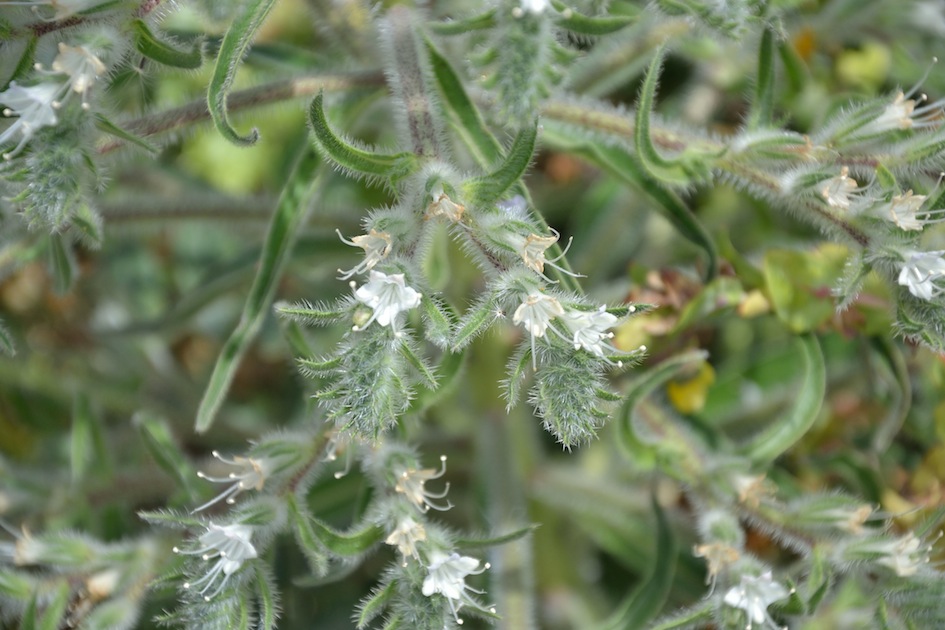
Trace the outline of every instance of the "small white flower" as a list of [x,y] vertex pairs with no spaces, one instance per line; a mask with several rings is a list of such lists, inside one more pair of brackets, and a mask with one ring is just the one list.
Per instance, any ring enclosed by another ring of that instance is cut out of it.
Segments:
[[916,99],[909,97],[915,92],[912,90],[908,95],[899,90],[892,103],[886,106],[881,114],[862,129],[858,135],[873,135],[893,131],[924,128],[938,125],[943,104],[939,101],[922,105],[928,98],[926,94],[920,94]]
[[926,300],[931,300],[939,295],[945,290],[938,282],[945,273],[945,261],[942,257],[943,251],[935,251],[931,252],[910,252],[902,267],[898,279],[898,284],[906,287],[913,296]]
[[710,584],[713,592],[715,587],[716,580],[721,571],[733,564],[739,559],[741,555],[737,549],[724,543],[710,543],[708,544],[698,545],[693,548],[693,554],[694,556],[706,559],[707,569],[706,584]]
[[360,302],[373,309],[373,315],[363,324],[355,326],[354,330],[363,330],[376,320],[381,326],[389,326],[396,332],[396,317],[402,312],[419,306],[422,295],[411,287],[405,285],[405,279],[404,274],[388,274],[371,270],[368,282],[355,290],[355,298]]
[[552,236],[544,237],[533,233],[526,236],[513,232],[506,237],[506,241],[521,257],[526,267],[536,272],[547,280],[552,281],[544,275],[544,268],[546,264],[564,274],[574,277],[584,277],[555,264],[565,256],[571,245],[572,241],[570,238],[564,251],[558,256],[552,259],[545,259],[545,251],[559,241],[560,235],[556,230],[551,229]]
[[513,324],[518,325],[523,325],[530,335],[533,364],[533,369],[537,366],[535,350],[535,339],[544,336],[552,320],[564,314],[564,309],[556,298],[537,292],[528,295],[513,314]]
[[427,577],[425,578],[421,589],[423,594],[428,597],[438,593],[446,597],[455,620],[459,626],[464,622],[457,615],[463,605],[471,605],[477,609],[482,606],[472,598],[468,591],[478,594],[483,592],[465,585],[465,576],[481,574],[491,566],[487,563],[480,568],[480,562],[474,558],[460,555],[456,553],[446,554],[439,551],[435,551],[430,554]]
[[908,231],[921,231],[927,225],[938,223],[945,220],[945,209],[940,209],[921,211],[923,205],[927,199],[927,195],[914,195],[912,190],[908,190],[905,194],[894,196],[888,205],[888,211],[893,222],[901,229]]
[[9,142],[19,133],[20,141],[13,150],[3,154],[3,158],[8,160],[19,154],[38,129],[57,124],[58,120],[55,111],[58,105],[57,100],[62,92],[62,86],[46,83],[28,87],[23,87],[11,81],[8,89],[0,93],[0,103],[7,106],[1,111],[5,117],[18,116],[14,123],[0,134],[0,147]]
[[534,15],[539,15],[549,8],[550,4],[549,0],[520,0],[520,6],[513,9],[513,16],[517,18],[521,17],[526,13],[530,13]]
[[72,47],[60,42],[58,46],[59,53],[52,63],[51,67],[54,72],[67,74],[69,85],[73,91],[82,96],[82,109],[88,109],[87,93],[95,82],[106,70],[106,66],[87,48],[83,46]]
[[199,470],[197,474],[199,478],[216,483],[231,483],[231,486],[206,503],[193,510],[192,514],[201,511],[225,499],[226,503],[230,505],[234,504],[237,496],[247,489],[261,490],[270,472],[270,463],[265,459],[246,458],[237,456],[231,459],[226,459],[217,451],[213,451],[212,456],[225,464],[238,468],[238,472],[231,472],[225,477],[215,477],[207,475]]
[[441,467],[439,471],[432,469],[417,469],[411,468],[401,469],[398,473],[394,491],[405,495],[406,499],[419,508],[421,512],[427,512],[431,507],[437,510],[444,511],[449,509],[453,506],[447,501],[446,505],[437,504],[430,499],[444,499],[449,491],[449,483],[447,482],[443,490],[438,493],[428,491],[424,486],[427,481],[438,479],[446,473],[446,455],[440,457]]
[[845,210],[849,209],[853,200],[851,197],[858,188],[858,184],[853,178],[849,177],[849,167],[843,166],[839,175],[831,178],[822,183],[820,191],[828,206],[835,207]]
[[[614,337],[613,333],[607,330],[616,324],[618,318],[606,311],[606,305],[602,305],[595,311],[582,311],[570,308],[561,318],[573,336],[572,340],[575,350],[582,348],[599,357],[606,358],[605,352],[620,354],[619,350],[606,341]],[[622,366],[622,362],[617,361],[618,367]]]
[[844,555],[849,559],[872,561],[888,568],[901,577],[907,577],[915,575],[930,559],[931,544],[924,542],[909,531],[906,535],[896,538],[885,536],[876,536],[854,542],[847,547]]
[[432,200],[427,209],[426,214],[426,218],[431,218],[443,216],[453,223],[459,223],[462,219],[465,210],[464,206],[453,201],[445,192],[442,183],[437,183],[431,191]]
[[742,609],[749,621],[746,630],[750,630],[755,622],[776,628],[778,627],[767,611],[768,606],[787,597],[791,593],[779,583],[772,580],[772,575],[769,571],[758,577],[743,575],[739,584],[728,590],[724,597],[724,603],[730,607]]
[[426,540],[426,533],[422,524],[409,517],[405,517],[398,522],[397,526],[390,534],[385,541],[385,543],[392,546],[396,546],[404,558],[404,567],[408,557],[413,557],[419,559],[416,544]]
[[[203,561],[216,561],[204,576],[193,582],[184,582],[183,589],[200,588],[199,593],[204,596],[204,600],[209,601],[223,590],[230,576],[240,569],[245,561],[257,558],[257,552],[251,541],[253,529],[250,525],[236,524],[221,526],[210,523],[206,532],[199,537],[199,547],[191,550],[182,550],[174,546],[173,552],[180,554],[199,555]],[[216,588],[209,594],[207,593],[217,582],[221,575],[223,576]]]
[[339,230],[336,230],[341,241],[348,245],[362,248],[365,253],[364,261],[350,270],[346,271],[337,269],[342,275],[338,278],[345,281],[354,275],[369,271],[388,256],[392,248],[392,240],[390,234],[371,229],[368,234],[357,236],[350,240],[345,239]]

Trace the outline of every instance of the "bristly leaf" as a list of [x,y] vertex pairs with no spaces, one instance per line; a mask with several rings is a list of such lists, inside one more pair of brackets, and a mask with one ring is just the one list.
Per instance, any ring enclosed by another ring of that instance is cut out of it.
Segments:
[[142,148],[151,153],[157,153],[158,149],[143,139],[127,131],[114,123],[100,113],[96,113],[94,116],[95,125],[99,130]]
[[238,324],[224,345],[215,365],[197,413],[195,430],[199,433],[206,431],[211,425],[228,392],[230,384],[242,357],[255,338],[268,312],[280,278],[300,229],[312,209],[315,192],[320,188],[321,177],[315,177],[320,161],[306,148],[298,158],[295,166],[286,183],[268,229],[257,272]]
[[277,303],[274,308],[279,315],[297,323],[309,326],[323,326],[335,323],[343,319],[346,313],[343,303],[333,307],[322,303],[310,303],[306,301],[302,301],[292,304],[281,302]]
[[191,497],[199,496],[195,486],[196,472],[175,442],[165,420],[143,412],[135,415],[133,421],[144,441],[145,445],[157,464],[183,487]]
[[136,50],[144,56],[158,63],[168,66],[191,70],[199,68],[203,62],[201,47],[201,42],[195,42],[190,50],[179,50],[171,46],[154,35],[143,20],[138,19],[133,21],[131,25],[134,32]]
[[416,169],[416,157],[409,153],[387,154],[374,153],[353,146],[332,132],[324,111],[323,94],[319,93],[313,101],[309,109],[309,118],[314,136],[322,153],[336,164],[356,177],[363,176],[390,184],[394,184]]
[[376,589],[366,598],[362,600],[358,607],[359,612],[356,621],[358,630],[365,628],[386,609],[397,593],[395,581],[390,581]]
[[228,93],[240,64],[256,33],[263,23],[276,0],[251,0],[243,5],[243,9],[227,31],[222,41],[209,86],[208,97],[208,106],[213,122],[217,129],[227,140],[239,146],[253,145],[258,140],[259,134],[255,127],[247,136],[242,136],[233,128],[228,119],[226,101]]
[[530,164],[535,148],[538,128],[537,120],[521,129],[514,140],[503,163],[490,174],[472,179],[464,183],[464,191],[472,203],[481,207],[494,203],[522,177]]
[[259,618],[257,624],[258,630],[276,630],[278,620],[280,613],[280,606],[279,595],[272,572],[267,566],[260,563],[254,563],[253,568],[255,576],[254,584],[259,603]]
[[554,17],[556,22],[559,26],[577,34],[592,36],[600,36],[614,33],[635,22],[637,18],[629,16],[590,17],[578,13],[563,3],[556,0],[552,0],[552,4],[559,13]]
[[759,49],[758,72],[756,80],[754,99],[751,112],[746,127],[751,130],[770,125],[772,121],[774,102],[775,72],[774,59],[774,36],[771,28],[766,28],[762,36]]
[[496,9],[491,9],[483,13],[466,19],[454,20],[439,22],[434,22],[428,25],[431,32],[441,35],[461,35],[476,30],[492,29],[496,24],[495,16],[496,14]]
[[817,419],[824,397],[826,385],[826,375],[823,354],[816,336],[811,333],[796,337],[795,343],[800,356],[802,368],[802,381],[796,389],[797,393],[796,399],[786,414],[775,420],[740,449],[744,455],[759,463],[769,463],[790,448],[809,431]]
[[486,538],[458,538],[453,541],[457,548],[464,549],[486,548],[513,542],[531,534],[540,527],[540,524],[532,524],[504,534]]

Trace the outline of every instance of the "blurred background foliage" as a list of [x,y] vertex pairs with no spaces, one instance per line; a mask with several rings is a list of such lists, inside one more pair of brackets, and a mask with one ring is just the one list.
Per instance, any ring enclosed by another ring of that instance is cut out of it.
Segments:
[[[109,153],[99,207],[106,228],[102,248],[77,247],[66,290],[42,248],[14,254],[25,263],[0,278],[0,312],[19,344],[16,357],[0,357],[0,517],[36,530],[76,529],[110,542],[152,534],[135,513],[164,506],[190,507],[213,491],[189,472],[207,463],[211,449],[241,453],[248,440],[277,427],[308,426],[319,413],[293,363],[301,348],[327,352],[341,336],[338,330],[303,331],[270,315],[239,369],[219,421],[206,435],[193,432],[194,415],[221,346],[235,325],[252,281],[270,214],[296,148],[307,142],[303,99],[245,110],[233,118],[238,129],[258,126],[262,138],[253,148],[237,149],[206,124],[162,139],[161,153],[151,157],[127,148]],[[626,322],[614,340],[622,349],[646,344],[651,364],[686,349],[705,348],[709,357],[656,394],[699,435],[743,438],[779,413],[798,394],[799,360],[792,338],[811,331],[821,339],[827,366],[827,397],[814,428],[768,472],[786,498],[829,488],[859,495],[910,526],[922,509],[942,504],[945,479],[945,363],[939,355],[892,339],[893,303],[885,284],[871,279],[849,309],[838,313],[832,293],[850,253],[843,246],[822,243],[818,231],[722,183],[690,192],[688,202],[721,250],[720,276],[705,284],[701,253],[678,234],[647,198],[573,155],[545,144],[526,179],[536,206],[554,228],[575,240],[568,257],[591,296],[654,304],[654,311]],[[521,331],[508,325],[476,342],[460,377],[407,431],[428,457],[447,452],[453,510],[440,516],[456,528],[488,529],[500,514],[541,524],[530,545],[542,628],[594,628],[657,563],[651,492],[655,492],[677,538],[675,576],[662,611],[693,603],[704,594],[705,565],[693,555],[688,506],[679,484],[654,473],[658,455],[643,449],[631,460],[619,450],[611,425],[589,446],[565,454],[522,403],[507,413],[496,382]],[[945,21],[935,2],[796,1],[783,26],[805,70],[802,82],[778,81],[776,117],[804,133],[852,98],[887,93],[920,80],[941,48]],[[375,70],[370,8],[355,0],[281,0],[239,72],[236,90],[304,72],[314,58],[320,70]],[[757,42],[694,29],[673,51],[661,76],[660,115],[723,134],[734,131],[747,113]],[[277,291],[278,299],[329,299],[346,292],[335,271],[357,259],[334,233],[355,234],[365,210],[389,202],[388,192],[330,172]],[[392,555],[385,550],[348,574],[317,582],[288,538],[272,550],[283,595],[283,629],[350,627],[350,613]],[[211,67],[188,73],[157,71],[146,63],[114,79],[108,96],[125,118],[202,99]],[[340,528],[352,522],[367,502],[367,487],[356,469],[339,481],[327,475],[313,485],[309,498],[313,512]],[[625,47],[619,73],[572,75],[571,84],[614,103],[634,104],[650,50]],[[352,112],[350,134],[383,147],[393,143],[391,115],[371,88],[334,98],[332,112]],[[203,32],[222,34],[237,2],[183,2],[162,24],[183,43]],[[482,279],[445,234],[437,260],[446,294],[459,303]],[[762,531],[749,528],[747,548],[773,564],[791,563],[791,556]],[[945,71],[934,65],[922,89],[935,97],[945,94]],[[183,460],[169,464],[155,457],[162,439],[178,448]],[[525,485],[504,491],[496,473],[515,468]],[[434,2],[434,16],[464,14],[465,2]],[[141,624],[168,605],[169,593],[152,600]],[[851,591],[833,604],[841,608],[859,597]],[[633,13],[640,6],[616,1],[609,4]],[[635,376],[633,371],[615,379],[617,389]],[[593,51],[598,42],[581,40],[576,46]]]

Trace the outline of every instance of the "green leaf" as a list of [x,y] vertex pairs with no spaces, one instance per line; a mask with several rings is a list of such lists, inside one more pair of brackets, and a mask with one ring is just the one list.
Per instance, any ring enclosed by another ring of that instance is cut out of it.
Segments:
[[0,320],[0,352],[12,356],[16,355],[16,351],[12,336],[2,320]]
[[139,412],[134,416],[132,421],[144,441],[146,448],[159,466],[193,497],[197,496],[194,480],[198,478],[196,473],[175,442],[169,428],[164,420],[144,412]]
[[[898,185],[895,175],[886,167],[882,164],[877,164],[875,169],[876,179],[882,189],[898,191]],[[937,205],[930,205],[929,208],[937,208]]]
[[26,608],[20,621],[20,630],[37,630],[37,597],[34,593],[26,607]]
[[535,148],[538,126],[537,122],[524,126],[514,140],[503,163],[490,174],[466,181],[463,185],[466,196],[474,205],[487,206],[494,203],[521,178],[530,164]]
[[54,280],[54,286],[57,293],[64,294],[70,290],[74,281],[77,267],[73,253],[61,234],[54,233],[49,236],[49,264]]
[[309,326],[322,326],[339,322],[345,315],[345,310],[337,309],[321,304],[312,304],[305,301],[293,304],[282,302],[275,304],[274,308],[279,315],[297,323]]
[[634,17],[621,15],[601,17],[589,17],[578,13],[563,3],[556,0],[552,0],[552,4],[557,11],[554,20],[559,26],[578,34],[592,36],[600,36],[610,34],[620,30],[636,21]]
[[148,58],[163,65],[184,69],[197,69],[202,65],[203,61],[200,41],[195,42],[189,51],[176,49],[154,35],[144,20],[136,19],[131,22],[131,26],[134,33],[135,46],[139,53]]
[[325,549],[337,556],[344,557],[356,556],[362,554],[381,541],[384,535],[383,529],[373,524],[367,525],[363,529],[349,533],[342,533],[336,531],[309,515],[301,512],[295,496],[291,496],[288,501],[291,514],[296,523],[297,528],[306,548],[318,550]]
[[73,405],[71,438],[70,444],[71,475],[73,483],[83,479],[93,456],[94,450],[94,438],[96,431],[95,425],[96,423],[88,396],[81,392],[76,394]]
[[313,206],[315,193],[320,188],[321,176],[315,177],[320,162],[305,148],[295,166],[284,188],[275,213],[269,226],[255,278],[238,324],[224,345],[215,365],[197,413],[195,430],[199,433],[205,432],[211,425],[226,396],[241,359],[255,338],[267,314],[283,270],[291,252],[295,239]]
[[275,3],[275,0],[252,0],[241,4],[243,8],[224,36],[209,85],[208,98],[208,106],[212,120],[218,131],[229,141],[239,146],[253,145],[258,140],[259,134],[255,127],[247,136],[242,136],[233,128],[228,119],[226,105],[227,96],[241,61],[255,35]]
[[9,80],[17,80],[34,70],[35,56],[36,49],[39,39],[34,33],[28,39],[21,56]]
[[100,113],[96,113],[93,117],[97,128],[101,131],[142,148],[151,153],[158,153],[158,149],[143,139],[123,129],[111,121]]
[[532,524],[508,533],[488,538],[459,538],[454,541],[456,548],[468,549],[486,548],[513,542],[531,534],[541,526],[538,524]]
[[806,65],[792,44],[789,38],[784,38],[778,42],[778,52],[784,67],[788,85],[794,93],[798,93],[802,91],[809,77],[809,75]]
[[774,59],[774,36],[771,28],[766,28],[762,36],[759,48],[758,69],[758,75],[756,80],[754,98],[751,111],[747,123],[748,129],[756,129],[770,125],[772,121],[774,102],[775,72]]
[[797,393],[793,404],[784,416],[774,421],[740,448],[741,453],[760,464],[771,462],[790,448],[808,432],[818,417],[825,393],[826,379],[824,359],[817,338],[812,334],[806,334],[795,338],[794,342],[801,361],[802,371],[802,382],[794,389]]
[[362,629],[366,627],[386,609],[396,594],[396,582],[390,581],[372,593],[367,599],[362,601],[359,605],[359,612],[357,618],[357,628]]
[[481,300],[463,316],[452,339],[452,351],[456,352],[466,346],[479,334],[493,324],[496,318],[497,307],[493,295]]
[[407,360],[410,365],[414,367],[420,375],[426,387],[432,391],[436,391],[438,379],[435,374],[426,363],[424,359],[417,355],[409,343],[400,343],[400,349],[401,355]]
[[641,584],[634,589],[611,616],[601,625],[601,630],[621,630],[631,628],[643,628],[647,622],[655,616],[663,606],[672,588],[676,565],[677,547],[670,524],[655,497],[651,501],[656,518],[656,550],[650,573]]
[[323,94],[319,93],[313,101],[309,109],[309,117],[315,139],[325,156],[354,175],[364,175],[370,178],[391,183],[398,181],[415,169],[417,160],[414,155],[409,153],[387,154],[374,153],[353,146],[334,134],[329,125],[324,111]]
[[436,370],[438,377],[436,388],[430,388],[421,384],[417,388],[414,396],[410,403],[409,413],[421,413],[438,402],[452,390],[452,386],[456,384],[458,375],[462,372],[462,368],[465,364],[466,354],[465,350],[457,352],[445,352]]
[[66,610],[71,598],[71,588],[67,581],[63,581],[57,588],[53,597],[46,605],[41,619],[36,630],[58,630],[62,627],[65,627],[64,620]]
[[461,35],[476,30],[492,29],[496,24],[496,9],[490,9],[484,13],[465,19],[429,23],[429,28],[432,32],[441,35]]
[[441,55],[430,41],[426,40],[426,45],[434,78],[440,95],[452,120],[453,127],[473,153],[476,160],[481,166],[496,164],[502,157],[502,149],[500,144],[487,128],[478,110],[468,96],[461,81],[447,60]]
[[276,630],[279,613],[279,602],[278,595],[272,575],[267,566],[257,563],[252,563],[255,575],[254,585],[259,602],[259,616],[256,627],[260,630]]

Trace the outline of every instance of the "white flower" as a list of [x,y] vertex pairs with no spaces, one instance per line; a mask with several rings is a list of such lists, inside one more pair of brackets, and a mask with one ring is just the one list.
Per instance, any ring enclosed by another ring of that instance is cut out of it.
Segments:
[[368,234],[357,236],[350,240],[345,239],[339,230],[336,230],[341,241],[348,245],[362,248],[365,253],[364,261],[350,270],[346,271],[337,269],[342,275],[338,278],[345,281],[354,275],[369,271],[378,263],[388,256],[392,248],[392,240],[390,234],[371,229]]
[[456,553],[446,554],[439,551],[435,551],[430,554],[430,562],[427,567],[428,574],[424,581],[421,589],[423,594],[428,597],[438,593],[446,597],[455,620],[460,626],[463,622],[457,615],[462,606],[468,604],[481,609],[481,605],[472,598],[467,591],[481,594],[482,592],[465,585],[465,577],[469,575],[477,575],[491,567],[488,563],[479,568],[480,562],[474,558],[460,555]]
[[920,213],[924,216],[919,218],[920,210],[927,199],[927,195],[914,195],[912,190],[908,190],[905,194],[894,196],[887,206],[892,221],[900,228],[909,231],[921,231],[927,225],[942,222],[945,209],[927,210]]
[[535,350],[535,338],[543,337],[551,322],[556,317],[564,315],[564,310],[558,300],[553,297],[536,292],[528,295],[513,314],[513,324],[518,325],[523,325],[530,335],[531,339],[531,348],[533,364],[533,369],[537,366]]
[[939,124],[942,105],[940,101],[918,106],[929,98],[925,94],[921,94],[915,99],[909,97],[915,92],[911,90],[908,95],[899,90],[892,103],[886,106],[882,113],[876,118],[865,126],[858,135],[873,135],[887,132],[930,127]]
[[406,566],[406,558],[411,557],[419,559],[416,543],[426,540],[426,533],[422,524],[409,517],[405,517],[399,521],[397,526],[390,534],[385,541],[386,544],[396,546],[404,558],[404,566]]
[[517,18],[521,17],[526,13],[530,13],[534,15],[539,15],[549,8],[550,4],[549,0],[520,0],[520,6],[513,9],[513,16]]
[[856,190],[858,186],[857,182],[853,178],[849,177],[849,167],[843,166],[839,175],[825,181],[820,191],[829,207],[837,207],[844,210],[849,209],[852,201],[851,196]]
[[769,571],[758,577],[743,575],[739,584],[729,589],[724,597],[724,603],[729,606],[741,609],[745,612],[748,619],[746,630],[750,630],[755,622],[777,628],[775,622],[768,614],[767,609],[769,605],[786,597],[791,593],[779,583],[772,580],[772,575]]
[[68,82],[72,90],[82,96],[82,109],[88,109],[87,94],[96,80],[106,71],[106,66],[87,48],[83,46],[72,47],[60,42],[58,46],[59,53],[52,63],[51,67],[54,72],[63,73],[69,76]]
[[2,155],[4,159],[11,159],[21,151],[32,137],[35,131],[43,127],[55,125],[58,121],[55,110],[58,106],[57,98],[61,95],[62,87],[54,84],[44,83],[28,87],[23,87],[11,81],[8,89],[0,93],[0,103],[8,106],[1,111],[5,117],[18,116],[14,123],[0,134],[0,146],[10,142],[16,134],[20,135],[20,141],[13,150]]
[[942,293],[943,289],[937,282],[945,273],[945,261],[942,257],[943,251],[935,251],[931,252],[911,252],[902,267],[898,279],[898,284],[906,287],[913,296],[926,300],[931,300]]
[[720,572],[736,562],[741,555],[737,549],[724,543],[710,543],[694,546],[693,556],[706,558],[707,568],[706,584],[711,584],[712,591],[714,592],[716,579]]
[[396,319],[400,312],[414,308],[419,305],[422,295],[411,287],[405,285],[405,279],[404,274],[388,274],[371,270],[368,282],[355,290],[355,299],[373,309],[373,314],[364,324],[355,326],[354,330],[363,330],[376,320],[381,326],[390,326],[396,332]]
[[230,487],[225,490],[209,501],[191,512],[195,513],[201,511],[225,499],[227,504],[232,505],[239,494],[248,489],[261,490],[269,474],[271,464],[265,459],[246,458],[237,456],[231,459],[223,458],[218,451],[213,451],[211,455],[225,464],[238,468],[238,472],[231,472],[225,477],[214,477],[207,475],[201,471],[197,472],[198,477],[216,483],[231,483]]
[[449,490],[449,483],[447,482],[443,490],[436,494],[425,489],[425,483],[431,480],[438,479],[446,473],[446,455],[440,457],[442,467],[439,471],[432,469],[423,469],[419,470],[412,468],[401,469],[398,473],[394,491],[402,494],[423,512],[427,512],[431,507],[437,510],[444,511],[449,509],[453,506],[447,501],[446,505],[440,505],[430,500],[445,498]]
[[[184,550],[174,547],[175,554],[198,555],[205,561],[215,560],[214,564],[204,576],[193,582],[184,582],[183,589],[200,588],[199,592],[207,602],[217,595],[225,586],[230,576],[238,571],[245,561],[257,558],[257,552],[251,541],[253,529],[250,525],[236,524],[221,526],[210,523],[206,531],[199,539],[199,547],[192,550]],[[218,585],[210,594],[206,594],[222,575]]]
[[[595,355],[606,359],[605,351],[611,353],[620,353],[619,349],[606,342],[614,337],[613,333],[607,330],[617,323],[617,317],[606,311],[606,305],[602,305],[595,311],[583,311],[569,308],[561,318],[565,325],[573,336],[571,340],[576,351],[581,348]],[[622,362],[617,360],[616,365],[622,367]],[[645,351],[645,345],[640,349]]]
[[443,216],[453,223],[460,223],[466,207],[453,201],[445,192],[442,184],[438,183],[431,191],[432,202],[429,205],[426,212],[426,217],[431,218]]
[[888,568],[901,577],[907,577],[915,575],[921,568],[929,562],[931,545],[923,541],[910,532],[901,537],[893,538],[886,536],[871,537],[852,543],[845,551],[845,556],[851,559],[872,561]]
[[506,237],[506,241],[521,257],[526,267],[541,275],[550,281],[544,274],[544,268],[546,264],[562,273],[574,277],[584,277],[555,264],[564,257],[571,245],[573,239],[569,239],[568,243],[564,251],[558,256],[552,259],[545,259],[545,251],[559,241],[560,235],[556,230],[551,229],[552,236],[544,237],[533,233],[526,236],[516,233],[511,233]]

